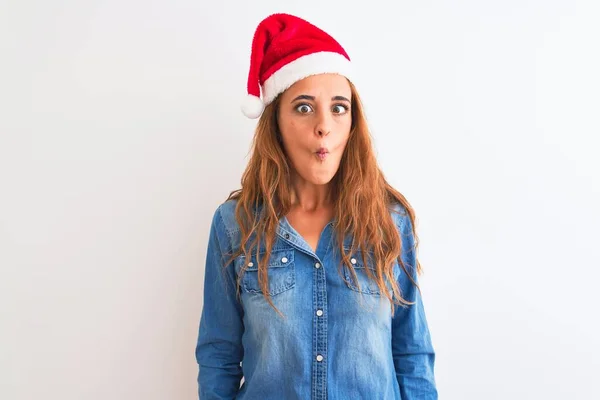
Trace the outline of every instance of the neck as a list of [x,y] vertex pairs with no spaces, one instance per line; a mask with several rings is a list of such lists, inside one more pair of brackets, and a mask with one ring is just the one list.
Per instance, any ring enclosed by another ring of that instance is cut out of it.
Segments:
[[296,178],[292,183],[292,192],[291,203],[293,208],[299,208],[305,211],[314,211],[325,208],[329,208],[333,205],[332,194],[332,187],[331,183],[324,184],[322,185],[314,184],[300,178]]

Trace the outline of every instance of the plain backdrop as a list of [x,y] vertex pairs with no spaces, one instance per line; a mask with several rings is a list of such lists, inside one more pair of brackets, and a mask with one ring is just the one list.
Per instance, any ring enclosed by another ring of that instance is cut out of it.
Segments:
[[197,396],[194,352],[202,301],[205,251],[212,213],[231,191],[238,188],[256,121],[244,118],[239,107],[245,95],[251,40],[257,22],[272,12],[289,12],[305,18],[331,33],[347,49],[361,75],[360,85],[380,164],[389,181],[408,198],[416,212],[425,306],[437,355],[436,374],[441,400],[600,399],[599,256],[600,198],[600,105],[599,6],[597,1],[463,0],[335,2],[307,1],[23,1],[0,2],[0,397],[4,400],[193,400]]

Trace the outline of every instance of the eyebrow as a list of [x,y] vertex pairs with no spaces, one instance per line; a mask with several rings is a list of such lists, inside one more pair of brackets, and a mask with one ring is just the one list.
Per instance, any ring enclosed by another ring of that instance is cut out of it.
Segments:
[[[306,95],[299,95],[290,102],[292,103],[298,100],[309,100],[314,101],[315,99],[315,97],[314,96]],[[346,101],[346,102],[350,103],[350,100],[343,96],[335,96],[330,100],[335,101]]]

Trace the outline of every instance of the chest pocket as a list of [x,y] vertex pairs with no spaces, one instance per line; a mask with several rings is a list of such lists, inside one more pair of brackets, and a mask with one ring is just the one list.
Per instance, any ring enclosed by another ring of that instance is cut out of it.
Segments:
[[353,279],[350,269],[347,265],[343,265],[344,276],[347,282],[346,285],[351,289],[358,292],[374,295],[380,295],[380,291],[379,287],[375,281],[367,275],[367,268],[370,269],[374,279],[376,272],[372,259],[371,261],[367,255],[367,263],[363,263],[363,255],[361,251],[357,251],[352,254],[350,260],[356,274],[356,280]]
[[[294,251],[290,249],[273,250],[267,264],[268,282],[268,292],[272,297],[294,287],[296,282],[294,263]],[[243,255],[236,258],[235,263],[236,271],[239,275],[243,267],[247,264],[247,268],[243,274],[241,285],[244,292],[251,293],[263,294],[263,290],[260,288],[258,278],[258,263],[256,254],[253,254],[248,260]],[[261,258],[265,255],[261,253]]]

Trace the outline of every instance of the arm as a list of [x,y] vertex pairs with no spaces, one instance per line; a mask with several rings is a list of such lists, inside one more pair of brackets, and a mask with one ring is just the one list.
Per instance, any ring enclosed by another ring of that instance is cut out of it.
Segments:
[[[433,347],[420,292],[411,281],[400,266],[399,284],[403,298],[415,304],[406,307],[396,306],[395,313],[392,323],[392,350],[395,368],[401,394],[402,400],[437,400],[438,396],[434,375],[435,352]],[[418,283],[416,269],[416,255],[414,247],[414,238],[410,219],[407,215],[401,217],[400,230],[403,251],[402,259],[413,280]]]
[[233,400],[238,392],[242,375],[241,363],[243,356],[243,349],[241,339],[243,331],[243,309],[236,298],[235,281],[235,271],[231,263],[225,271],[223,269],[228,241],[219,209],[218,208],[213,217],[208,244],[204,283],[204,302],[199,327],[199,331],[195,355],[199,367],[198,380],[198,392],[200,400]]

